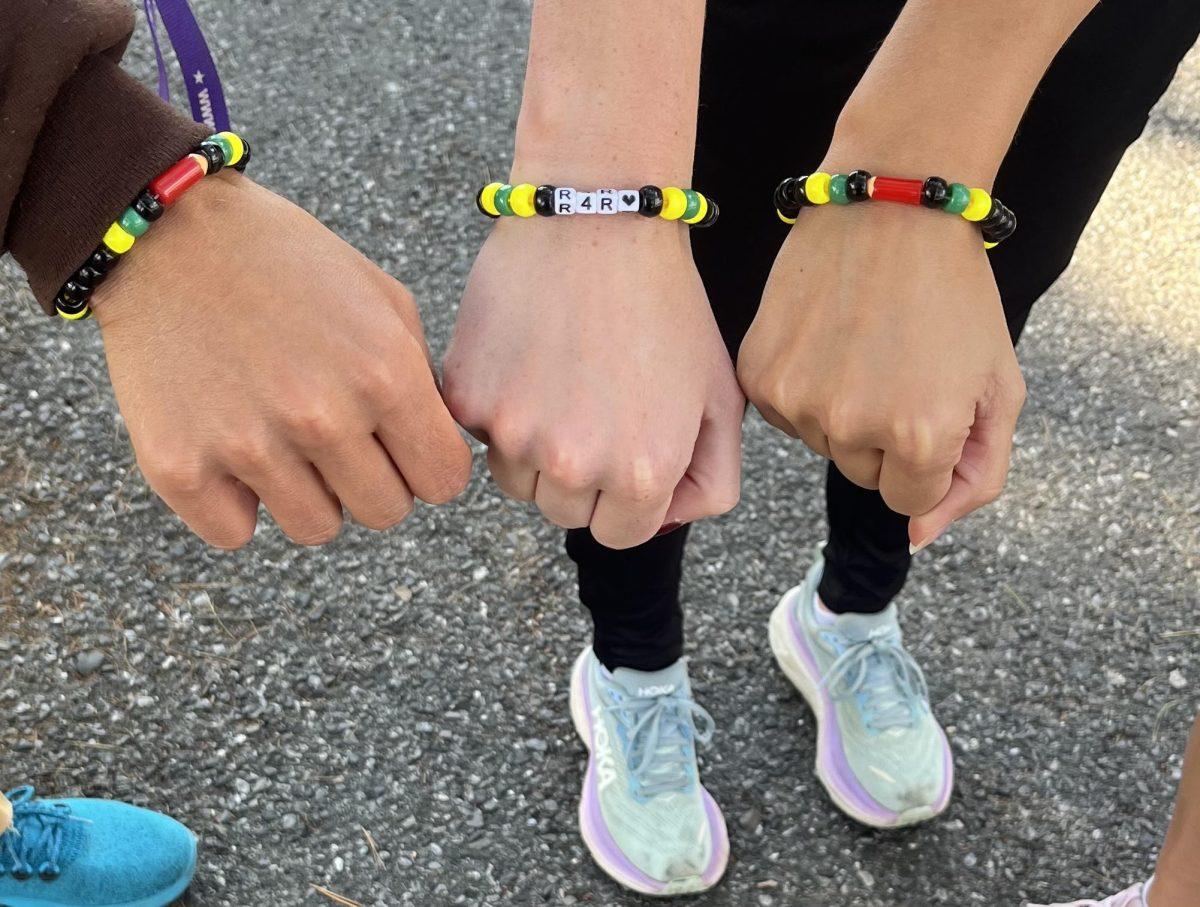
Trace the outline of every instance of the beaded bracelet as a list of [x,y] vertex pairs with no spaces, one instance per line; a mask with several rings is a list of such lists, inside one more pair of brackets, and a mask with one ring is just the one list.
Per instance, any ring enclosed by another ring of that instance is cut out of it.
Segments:
[[831,203],[845,205],[870,199],[937,208],[977,223],[983,236],[985,248],[991,249],[1013,234],[1017,225],[1016,216],[998,199],[992,198],[985,190],[947,181],[935,176],[923,180],[876,177],[866,171],[856,170],[847,175],[818,172],[807,176],[786,178],[775,188],[774,199],[777,216],[785,223],[794,225],[802,207]]
[[192,152],[151,181],[108,229],[97,248],[63,285],[53,301],[57,314],[67,320],[84,320],[92,316],[89,301],[93,292],[120,259],[163,213],[204,176],[217,173],[227,165],[242,173],[251,160],[251,145],[233,132],[221,132],[208,137]]
[[585,191],[548,185],[536,186],[526,183],[513,186],[498,182],[492,182],[482,187],[476,195],[476,205],[480,212],[493,219],[503,216],[531,217],[535,216],[606,215],[635,212],[647,217],[661,217],[666,220],[680,220],[688,225],[701,228],[711,226],[719,218],[719,208],[716,202],[696,190],[648,185],[637,189],[605,189]]

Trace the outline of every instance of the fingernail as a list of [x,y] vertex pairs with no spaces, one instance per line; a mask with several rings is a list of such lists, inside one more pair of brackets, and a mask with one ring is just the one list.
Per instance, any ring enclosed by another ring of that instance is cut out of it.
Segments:
[[948,528],[949,524],[947,524],[930,534],[917,544],[909,543],[909,552],[910,556],[914,555],[925,548],[934,541]]

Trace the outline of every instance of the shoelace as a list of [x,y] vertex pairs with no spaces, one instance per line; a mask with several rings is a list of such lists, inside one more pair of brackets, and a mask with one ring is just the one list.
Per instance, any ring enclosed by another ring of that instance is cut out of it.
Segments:
[[50,881],[58,877],[62,870],[57,861],[61,854],[64,826],[68,823],[88,824],[87,820],[73,816],[66,805],[34,801],[34,787],[24,786],[9,792],[6,796],[13,808],[13,823],[11,829],[0,836],[0,878],[10,872],[15,879],[22,880],[30,878],[36,872],[42,880]]
[[[693,782],[692,761],[694,757],[693,740],[705,745],[710,744],[716,723],[705,709],[692,700],[670,695],[655,697],[630,697],[622,695],[617,703],[606,706],[606,710],[614,712],[626,730],[626,760],[638,795],[647,798],[664,793],[686,791]],[[696,720],[701,721],[704,731],[697,731]]]
[[867,638],[858,642],[849,642],[841,638],[846,647],[833,663],[822,682],[836,699],[864,695],[864,722],[870,730],[879,732],[894,728],[911,728],[920,716],[918,702],[927,700],[928,692],[923,672],[903,647],[893,627],[881,626],[872,631]]

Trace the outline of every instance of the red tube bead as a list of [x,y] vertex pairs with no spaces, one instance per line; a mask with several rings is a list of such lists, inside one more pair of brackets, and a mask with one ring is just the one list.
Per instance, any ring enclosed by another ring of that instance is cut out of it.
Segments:
[[184,192],[202,179],[205,174],[199,163],[191,155],[173,165],[157,177],[149,184],[148,188],[164,206],[170,206],[181,197]]
[[922,196],[923,180],[904,179],[885,177],[874,177],[871,197],[876,200],[895,202],[912,205],[920,205]]

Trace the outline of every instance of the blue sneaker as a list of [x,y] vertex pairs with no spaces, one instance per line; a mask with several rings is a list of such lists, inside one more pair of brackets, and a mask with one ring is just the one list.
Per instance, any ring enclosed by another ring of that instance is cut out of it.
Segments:
[[873,827],[890,828],[914,824],[935,817],[948,806],[953,784],[953,760],[946,736],[931,711],[925,680],[919,667],[904,648],[894,603],[878,614],[842,614],[831,620],[816,613],[816,592],[824,566],[820,554],[802,584],[785,594],[770,618],[770,645],[780,667],[809,703],[818,724],[816,774],[837,806],[857,821]]
[[184,825],[163,815],[115,801],[85,799],[35,800],[33,787],[22,787],[7,794],[13,808],[13,827],[0,836],[0,907],[165,907],[182,895],[191,882],[196,862],[196,839]]
[[575,727],[590,752],[579,811],[582,837],[598,866],[619,883],[642,894],[665,896],[701,892],[715,885],[725,871],[729,850],[725,821],[719,809],[698,778],[695,743],[709,743],[713,729],[712,718],[693,700],[683,659],[658,672],[642,672],[621,668],[609,673],[589,647],[577,658],[571,680],[571,712]]

